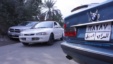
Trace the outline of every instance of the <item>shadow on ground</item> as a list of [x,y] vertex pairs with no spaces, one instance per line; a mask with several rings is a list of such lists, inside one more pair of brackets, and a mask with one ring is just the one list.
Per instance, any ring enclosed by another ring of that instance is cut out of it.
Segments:
[[[57,42],[61,42],[57,40],[58,41],[53,42],[55,43],[51,45],[47,44],[47,42],[41,43],[31,44],[27,46],[24,47],[40,47],[51,46],[55,45]],[[23,44],[23,46],[24,46],[24,45]]]
[[5,38],[0,38],[0,46],[3,46],[12,44],[19,43],[19,39],[10,39],[7,37],[3,37]]

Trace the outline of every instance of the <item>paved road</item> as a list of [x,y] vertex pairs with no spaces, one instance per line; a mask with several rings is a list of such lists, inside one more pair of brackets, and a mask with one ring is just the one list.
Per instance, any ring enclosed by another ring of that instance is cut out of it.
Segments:
[[9,45],[4,46],[0,47],[0,64],[77,64],[72,60],[67,60],[65,57],[65,55],[62,50],[60,46],[61,40],[60,42],[56,42],[54,45],[50,46],[42,44],[38,44],[33,46],[24,46],[20,43]]

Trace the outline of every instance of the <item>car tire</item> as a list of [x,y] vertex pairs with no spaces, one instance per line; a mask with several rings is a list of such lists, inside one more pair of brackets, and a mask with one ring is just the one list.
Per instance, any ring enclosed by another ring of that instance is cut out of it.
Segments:
[[60,39],[62,42],[63,38],[63,34],[62,37]]
[[30,44],[28,43],[21,43],[25,46],[28,46]]
[[46,43],[49,45],[53,45],[54,43],[54,35],[52,33],[49,38],[49,41]]

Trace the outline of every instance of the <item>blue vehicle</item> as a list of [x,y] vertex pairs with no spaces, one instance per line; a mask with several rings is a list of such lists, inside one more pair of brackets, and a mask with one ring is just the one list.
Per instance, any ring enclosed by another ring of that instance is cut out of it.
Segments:
[[113,64],[113,0],[109,0],[109,1],[91,6],[87,7],[89,6],[83,6],[81,7],[82,9],[78,11],[75,8],[76,12],[70,15],[64,19],[65,23],[64,21],[64,25],[65,33],[64,31],[65,37],[64,36],[65,42],[61,43],[61,46],[64,52],[65,54],[66,52],[66,56],[68,59],[72,59],[81,64]]

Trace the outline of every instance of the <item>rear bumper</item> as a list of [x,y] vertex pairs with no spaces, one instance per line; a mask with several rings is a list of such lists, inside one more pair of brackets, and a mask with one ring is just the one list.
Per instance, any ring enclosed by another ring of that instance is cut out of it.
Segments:
[[61,42],[61,46],[63,50],[66,54],[70,56],[76,61],[82,64],[96,64],[94,63],[99,64],[113,64],[113,59],[112,61],[113,57],[113,51],[109,50],[105,49],[107,50],[103,49],[97,48],[89,46],[77,44],[75,44],[63,42],[62,44]]

